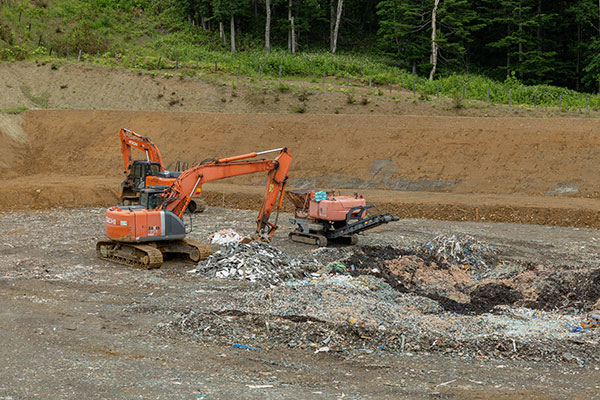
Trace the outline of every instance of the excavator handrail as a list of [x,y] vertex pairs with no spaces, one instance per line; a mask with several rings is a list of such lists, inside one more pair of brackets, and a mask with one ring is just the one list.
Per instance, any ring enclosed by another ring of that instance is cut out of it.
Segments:
[[131,151],[132,147],[145,152],[147,161],[150,163],[159,163],[161,171],[165,170],[160,152],[157,146],[148,138],[142,136],[130,130],[121,127],[120,134],[120,138],[125,170],[125,174],[129,174],[131,165],[133,161]]

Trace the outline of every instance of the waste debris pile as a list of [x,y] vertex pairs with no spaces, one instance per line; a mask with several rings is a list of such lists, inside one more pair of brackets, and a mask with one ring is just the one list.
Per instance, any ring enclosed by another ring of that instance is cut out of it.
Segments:
[[419,251],[432,257],[439,262],[446,262],[450,264],[468,265],[472,270],[478,271],[495,267],[498,262],[498,250],[480,241],[469,235],[463,234],[458,234],[450,235],[440,234],[430,240],[425,242],[419,249]]
[[200,262],[196,271],[211,277],[215,277],[220,279],[245,280],[252,282],[258,282],[270,285],[276,285],[291,279],[301,278],[318,269],[320,265],[316,260],[295,258],[291,257],[282,251],[266,243],[255,241],[248,243],[234,243],[228,244],[205,260]]

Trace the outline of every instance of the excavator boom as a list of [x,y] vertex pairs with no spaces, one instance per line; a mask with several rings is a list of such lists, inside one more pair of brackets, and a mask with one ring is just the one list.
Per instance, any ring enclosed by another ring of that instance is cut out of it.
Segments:
[[[286,147],[259,153],[251,153],[240,156],[210,160],[185,171],[167,189],[146,189],[141,192],[147,203],[139,206],[111,207],[106,212],[106,233],[110,240],[98,242],[97,251],[100,258],[133,265],[152,266],[160,265],[155,251],[151,251],[148,246],[157,248],[162,252],[182,252],[187,254],[192,261],[197,261],[197,255],[202,253],[202,245],[185,239],[187,233],[182,218],[190,203],[192,197],[204,183],[227,178],[260,172],[268,172],[268,176],[263,203],[256,221],[257,225],[256,234],[257,238],[269,241],[278,226],[268,221],[275,206],[280,208],[283,194],[292,158]],[[275,159],[248,160],[258,155],[276,151],[280,153]]]
[[151,140],[125,128],[120,129],[120,138],[125,171],[126,174],[129,174],[133,160],[132,157],[131,148],[135,148],[144,152],[148,163],[158,163],[160,166],[160,171],[165,170],[160,152],[158,148]]

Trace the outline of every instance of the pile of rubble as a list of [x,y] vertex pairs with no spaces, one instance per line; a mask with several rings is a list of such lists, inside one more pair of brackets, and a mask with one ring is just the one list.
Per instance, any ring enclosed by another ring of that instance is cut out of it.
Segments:
[[214,253],[208,258],[198,264],[197,271],[209,277],[214,277],[219,279],[246,280],[250,282],[258,282],[270,285],[276,285],[291,279],[302,278],[317,270],[321,265],[316,260],[293,258],[279,249],[273,247],[266,243],[254,241],[249,243],[231,243]]
[[469,266],[471,270],[477,271],[486,270],[495,267],[498,263],[498,252],[496,248],[491,247],[469,235],[462,234],[450,235],[440,234],[420,246],[419,251],[434,258],[437,262]]

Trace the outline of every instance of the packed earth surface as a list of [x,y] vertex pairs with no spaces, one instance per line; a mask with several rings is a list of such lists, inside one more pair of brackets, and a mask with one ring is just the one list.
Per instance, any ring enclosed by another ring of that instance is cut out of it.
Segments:
[[[347,96],[334,90],[309,94],[307,114],[291,113],[283,103],[297,101],[293,92],[276,97],[263,86],[256,93],[248,81],[232,89],[216,81],[146,75],[130,71],[65,64],[54,70],[42,63],[0,64],[1,107],[34,106],[31,94],[46,97],[48,108],[0,114],[0,378],[0,399],[43,398],[344,398],[355,399],[382,398],[506,399],[589,398],[600,389],[600,265],[599,140],[596,136],[596,119],[569,115],[548,117],[541,111],[515,116],[498,108],[452,111],[442,100],[434,105],[400,101],[389,96],[371,97],[370,102],[336,108]],[[282,212],[272,214],[279,227],[271,243],[240,241],[253,233],[266,179],[261,174],[204,185],[201,197],[210,207],[194,216],[190,238],[211,246],[213,253],[196,264],[176,258],[166,260],[160,269],[142,270],[97,259],[94,243],[105,238],[105,208],[116,203],[123,167],[118,138],[119,128],[128,128],[152,139],[160,148],[167,167],[286,146],[293,156],[289,185],[293,188],[322,188],[362,194],[379,209],[401,219],[366,232],[354,246],[335,244],[321,248],[289,241],[291,204],[285,199]]]

